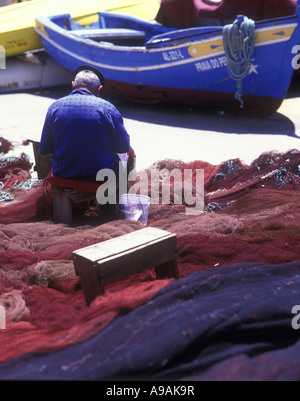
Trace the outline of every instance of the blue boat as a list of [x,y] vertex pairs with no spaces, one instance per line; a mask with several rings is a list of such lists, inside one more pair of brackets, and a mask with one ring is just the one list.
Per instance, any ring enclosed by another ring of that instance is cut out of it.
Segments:
[[41,16],[36,18],[36,30],[40,36],[44,48],[59,65],[72,74],[79,65],[88,64],[100,69],[107,81],[103,90],[104,95],[144,103],[164,103],[183,104],[234,112],[260,117],[272,114],[278,109],[285,97],[290,85],[293,75],[300,43],[300,0],[298,0],[295,13],[291,16],[260,21],[254,21],[240,14],[232,23],[225,26],[210,26],[181,29],[167,27],[155,22],[149,22],[130,16],[106,12],[98,12],[98,22],[91,26],[81,26],[74,22],[69,14],[50,16]]

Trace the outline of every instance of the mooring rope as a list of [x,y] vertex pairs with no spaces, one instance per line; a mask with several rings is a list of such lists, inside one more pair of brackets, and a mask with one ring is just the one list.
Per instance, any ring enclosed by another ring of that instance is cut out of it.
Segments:
[[241,102],[241,108],[244,108],[244,103],[242,99],[243,90],[242,89],[242,81],[249,73],[252,62],[254,61],[253,56],[255,45],[255,22],[247,17],[240,15],[236,19],[233,24],[225,25],[223,29],[223,44],[227,61],[227,66],[230,77],[236,81],[237,90],[236,88],[235,98]]

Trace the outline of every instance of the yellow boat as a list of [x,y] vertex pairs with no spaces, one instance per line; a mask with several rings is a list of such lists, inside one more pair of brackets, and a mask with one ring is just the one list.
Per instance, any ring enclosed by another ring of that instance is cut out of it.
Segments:
[[70,13],[74,20],[83,25],[88,25],[98,18],[97,13],[100,11],[111,11],[131,14],[147,20],[151,20],[155,18],[160,6],[160,0],[62,0],[31,0],[31,1],[0,7],[0,46],[4,46],[6,57],[16,56],[27,51],[39,49],[42,47],[38,34],[34,30],[36,16],[64,13]]

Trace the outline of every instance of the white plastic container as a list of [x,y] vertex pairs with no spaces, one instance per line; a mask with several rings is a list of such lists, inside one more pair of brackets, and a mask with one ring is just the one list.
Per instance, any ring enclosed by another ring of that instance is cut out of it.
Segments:
[[129,220],[133,220],[142,222],[142,224],[147,225],[148,219],[149,209],[151,201],[151,198],[147,196],[134,194],[124,194],[121,196],[120,205],[119,203],[120,217],[122,219]]

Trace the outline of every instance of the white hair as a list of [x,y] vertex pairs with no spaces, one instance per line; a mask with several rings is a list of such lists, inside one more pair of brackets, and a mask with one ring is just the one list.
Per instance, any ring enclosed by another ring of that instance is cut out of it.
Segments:
[[84,70],[79,72],[76,76],[74,80],[75,84],[75,87],[83,87],[89,89],[94,90],[100,87],[102,85],[101,84],[100,80],[96,74],[91,71],[87,70]]

